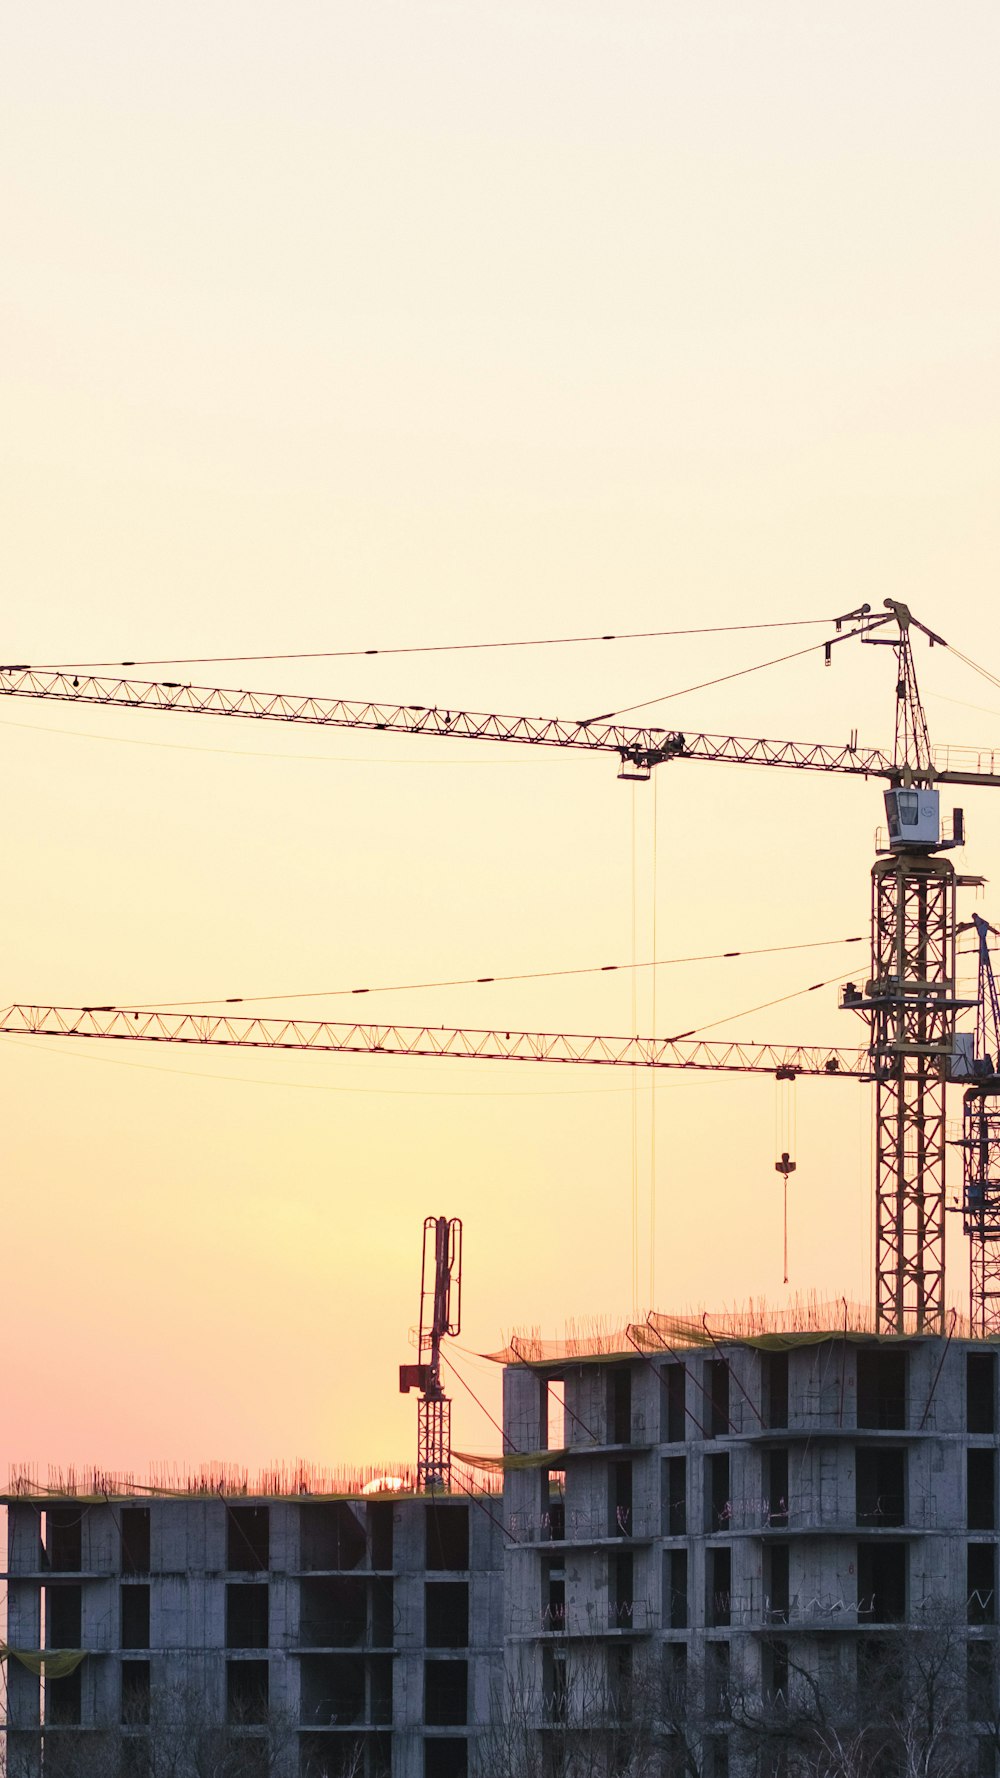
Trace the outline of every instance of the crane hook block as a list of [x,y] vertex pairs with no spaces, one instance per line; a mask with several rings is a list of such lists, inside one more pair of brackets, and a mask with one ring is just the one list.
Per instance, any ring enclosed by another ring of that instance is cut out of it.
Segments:
[[784,1151],[781,1156],[780,1160],[776,1161],[775,1166],[775,1170],[780,1174],[784,1176],[787,1182],[788,1176],[796,1170],[796,1163],[790,1159],[788,1152]]

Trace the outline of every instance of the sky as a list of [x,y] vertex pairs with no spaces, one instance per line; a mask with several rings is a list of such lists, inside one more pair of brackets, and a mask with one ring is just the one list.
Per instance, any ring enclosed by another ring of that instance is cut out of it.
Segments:
[[[544,0],[252,4],[41,3],[10,10],[3,29],[4,327],[0,428],[5,660],[43,663],[171,659],[195,682],[574,717],[656,699],[639,718],[722,733],[827,741],[892,739],[892,656],[851,643],[678,697],[674,693],[823,640],[829,627],[763,630],[899,598],[964,653],[999,673],[998,10],[984,0],[905,4]],[[417,1316],[421,1226],[427,1213],[465,1219],[464,1316],[450,1371],[458,1448],[496,1449],[500,1377],[482,1358],[519,1326],[557,1337],[571,1321],[871,1292],[871,1102],[854,1082],[801,1081],[783,1103],[773,1080],[411,1060],[199,1051],[2,1038],[7,1353],[1,1464],[311,1461],[325,1465],[413,1458],[416,1405],[396,1391]],[[384,1021],[667,1035],[717,1020],[722,1033],[788,1043],[862,1042],[836,986],[864,970],[865,933],[880,787],[830,776],[677,763],[632,786],[607,757],[8,700],[0,711],[6,866],[0,878],[4,1002],[82,1004],[278,995],[271,1007],[349,1019],[358,1005],[325,991],[398,983],[363,1006]],[[919,648],[918,665],[934,740],[993,746],[1000,692],[944,650]],[[447,989],[403,984],[822,942],[824,947],[662,968],[624,973]],[[247,657],[698,628],[718,633],[569,646],[250,662]],[[1000,882],[997,813],[984,791],[967,793],[965,869]],[[777,1158],[793,1130],[786,1287]],[[950,1295],[964,1301],[967,1259],[951,1226]]]

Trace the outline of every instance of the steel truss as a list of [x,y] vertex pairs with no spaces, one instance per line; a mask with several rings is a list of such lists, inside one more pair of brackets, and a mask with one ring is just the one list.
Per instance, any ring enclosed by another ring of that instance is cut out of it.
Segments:
[[944,1320],[945,1233],[945,1082],[955,1034],[955,871],[949,859],[915,852],[903,852],[877,860],[872,873],[872,979],[868,988],[876,1094],[876,1310],[878,1330],[885,1333],[941,1330]]
[[892,778],[895,769],[889,756],[877,748],[686,733],[655,727],[627,728],[603,718],[576,720],[472,712],[417,705],[381,704],[310,696],[198,686],[176,682],[148,682],[126,678],[104,678],[19,667],[0,667],[0,694],[81,704],[226,716],[340,728],[564,748],[609,753],[642,771],[675,758],[841,772],[854,775]]
[[964,1193],[963,1198],[963,1225],[970,1242],[970,1304],[973,1336],[983,1339],[1000,1336],[1000,1102],[995,1081],[992,1090],[972,1087],[965,1094],[963,1108]]
[[871,1079],[868,1050],[841,1047],[787,1046],[726,1041],[675,1041],[657,1038],[306,1021],[285,1016],[254,1018],[202,1012],[180,1013],[146,1009],[44,1007],[16,1004],[0,1010],[0,1033],[28,1036],[48,1036],[222,1046],[257,1049],[376,1054],[627,1067],[726,1071],[735,1073],[831,1076]]

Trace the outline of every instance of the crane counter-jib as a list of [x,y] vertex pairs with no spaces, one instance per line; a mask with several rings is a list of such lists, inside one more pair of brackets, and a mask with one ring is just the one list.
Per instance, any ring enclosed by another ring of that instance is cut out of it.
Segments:
[[703,1041],[587,1034],[525,1032],[442,1027],[357,1024],[302,1020],[286,1016],[255,1018],[204,1012],[171,1013],[154,1009],[76,1008],[13,1004],[0,1011],[0,1034],[153,1042],[258,1049],[432,1057],[487,1061],[507,1061],[764,1074],[870,1079],[871,1060],[867,1049],[764,1044],[734,1040]]

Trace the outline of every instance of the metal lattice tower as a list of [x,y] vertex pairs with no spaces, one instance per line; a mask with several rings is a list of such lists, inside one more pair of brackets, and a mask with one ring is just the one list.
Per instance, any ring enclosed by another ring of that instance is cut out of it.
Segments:
[[972,1072],[975,1083],[967,1088],[963,1104],[963,1225],[970,1242],[970,1312],[973,1335],[984,1339],[1000,1335],[1000,1074],[1000,1001],[988,947],[989,924],[975,913],[971,918],[978,937],[978,1001]]
[[461,1284],[462,1224],[460,1219],[428,1216],[424,1224],[417,1364],[400,1366],[400,1391],[419,1388],[418,1417],[418,1489],[450,1491],[451,1483],[451,1402],[444,1390],[441,1378],[441,1343],[444,1337],[458,1335],[461,1325]]
[[934,1331],[943,1326],[945,1265],[945,1083],[955,1032],[955,871],[949,859],[904,851],[876,861],[872,875],[872,978],[868,988],[876,1094],[876,1251],[875,1274],[877,1324],[881,1332]]

